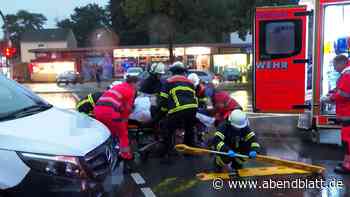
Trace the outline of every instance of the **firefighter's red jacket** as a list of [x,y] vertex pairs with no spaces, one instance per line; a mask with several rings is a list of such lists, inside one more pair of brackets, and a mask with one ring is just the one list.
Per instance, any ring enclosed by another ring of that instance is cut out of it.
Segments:
[[[129,115],[132,111],[132,109],[135,97],[135,88],[131,85],[125,82],[114,86],[103,94],[103,95],[98,101],[97,105],[99,106],[103,106],[103,108],[99,107],[100,110],[113,111],[111,114],[120,114],[121,118],[127,119]],[[110,117],[113,118],[120,118],[118,117]]]

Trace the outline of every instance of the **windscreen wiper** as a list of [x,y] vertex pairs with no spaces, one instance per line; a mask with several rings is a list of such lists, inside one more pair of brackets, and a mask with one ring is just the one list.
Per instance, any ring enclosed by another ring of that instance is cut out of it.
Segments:
[[0,116],[0,121],[9,120],[18,118],[34,114],[39,112],[44,111],[51,108],[53,106],[49,104],[41,104],[39,105],[34,105],[21,109],[18,110],[10,113],[5,116],[1,117]]

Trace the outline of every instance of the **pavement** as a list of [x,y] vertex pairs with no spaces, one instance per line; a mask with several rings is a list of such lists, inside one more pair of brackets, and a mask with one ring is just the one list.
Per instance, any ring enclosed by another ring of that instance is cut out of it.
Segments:
[[[241,104],[246,106],[252,127],[256,132],[260,143],[263,147],[262,154],[324,166],[326,170],[325,174],[321,176],[307,175],[294,175],[272,176],[241,178],[234,178],[230,180],[235,182],[222,181],[222,187],[217,187],[217,183],[212,181],[201,181],[195,177],[197,173],[206,172],[212,172],[213,157],[208,156],[196,157],[184,157],[180,155],[173,157],[174,161],[173,165],[164,165],[160,163],[159,158],[152,157],[147,162],[141,161],[139,157],[136,157],[134,171],[130,174],[126,174],[123,182],[116,196],[136,197],[143,196],[147,197],[162,196],[186,197],[190,196],[211,197],[247,196],[268,197],[272,196],[313,197],[315,196],[326,197],[350,196],[350,175],[341,176],[333,173],[333,169],[342,159],[342,150],[338,145],[322,144],[315,144],[309,141],[307,132],[296,129],[298,116],[290,114],[257,114],[251,112],[251,97],[248,91],[240,90],[232,93],[232,96],[239,100]],[[76,101],[72,95],[75,94],[80,98],[90,90],[96,90],[96,84],[92,83],[87,84],[64,87],[56,87],[55,84],[25,84],[40,95],[46,98],[54,98],[53,104],[57,106],[64,105],[62,108],[70,108],[68,103],[71,101],[73,109]],[[284,182],[297,181],[305,183],[305,179],[309,183],[314,183],[318,180],[326,181],[329,187],[318,188],[315,184],[306,187],[302,185],[298,188],[289,188],[283,187]],[[247,181],[257,181],[260,185],[255,189],[250,186],[243,188],[230,188],[230,184],[235,183],[235,184],[243,182],[247,184]],[[325,138],[333,138],[339,141],[339,132],[328,132]],[[261,187],[263,183],[270,183],[269,188]],[[263,164],[247,163],[248,168],[252,165],[263,165]],[[277,187],[278,180],[282,184],[278,189]],[[334,183],[339,183],[340,186],[334,188]]]

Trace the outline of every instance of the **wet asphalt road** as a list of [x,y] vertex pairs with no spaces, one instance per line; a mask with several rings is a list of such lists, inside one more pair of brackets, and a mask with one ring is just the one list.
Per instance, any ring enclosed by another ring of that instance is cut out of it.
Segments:
[[[159,159],[154,158],[145,163],[139,161],[135,170],[145,179],[146,184],[139,186],[134,184],[135,190],[129,196],[145,196],[137,192],[139,187],[150,187],[156,196],[199,196],[203,197],[230,196],[284,196],[299,197],[314,196],[327,197],[350,196],[350,193],[346,190],[350,185],[350,176],[340,176],[333,173],[333,169],[342,158],[341,149],[335,145],[321,145],[313,144],[307,141],[304,135],[295,129],[297,117],[273,117],[269,118],[259,118],[251,120],[251,124],[258,134],[259,140],[263,148],[263,154],[280,157],[281,158],[311,163],[324,166],[327,170],[324,176],[298,175],[242,178],[235,178],[232,180],[256,180],[263,184],[263,181],[294,180],[308,180],[309,184],[317,179],[335,183],[335,181],[344,185],[344,186],[325,189],[250,189],[230,189],[226,181],[224,189],[214,190],[212,181],[201,181],[196,178],[196,174],[202,172],[211,171],[211,167],[214,159],[208,156],[187,158],[180,156],[174,157],[175,161],[172,165],[168,165],[160,164]],[[248,162],[247,166],[263,166],[260,164],[249,164]],[[310,184],[309,187],[314,187]]]
[[[219,197],[232,196],[274,196],[311,197],[316,196],[327,197],[350,196],[348,189],[350,186],[350,176],[340,176],[333,173],[333,169],[342,158],[342,150],[338,145],[314,144],[307,140],[307,134],[296,129],[297,116],[285,116],[257,114],[250,114],[251,120],[251,125],[255,130],[263,149],[262,153],[265,154],[291,160],[302,161],[324,166],[327,170],[323,177],[319,177],[303,175],[260,177],[253,177],[233,180],[256,180],[260,181],[295,180],[299,179],[312,181],[320,178],[329,182],[335,180],[344,184],[342,187],[335,187],[324,189],[230,189],[227,182],[224,188],[220,190],[215,190],[211,181],[201,181],[196,178],[196,173],[211,171],[213,158],[207,156],[186,158],[180,155],[174,157],[175,162],[171,165],[165,165],[160,163],[158,158],[151,158],[146,163],[136,159],[136,164],[134,169],[134,173],[139,173],[146,183],[141,184],[137,184],[130,174],[125,175],[123,183],[115,196],[129,197],[148,196],[182,196]],[[74,97],[69,94],[43,94],[42,96],[57,106],[62,106],[62,108],[69,108],[74,107]],[[244,92],[232,94],[235,96],[241,97],[242,101],[238,101],[249,110],[250,104],[248,99],[249,95]],[[258,167],[261,164],[253,164]]]

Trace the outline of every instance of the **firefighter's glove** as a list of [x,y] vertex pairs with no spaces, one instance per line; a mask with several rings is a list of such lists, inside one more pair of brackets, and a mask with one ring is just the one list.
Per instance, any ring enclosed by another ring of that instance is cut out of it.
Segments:
[[249,158],[254,159],[256,158],[257,154],[257,152],[255,151],[250,151],[249,154]]
[[237,157],[236,156],[236,153],[232,150],[230,150],[227,152],[227,156],[233,158]]

